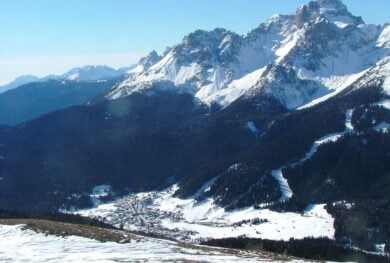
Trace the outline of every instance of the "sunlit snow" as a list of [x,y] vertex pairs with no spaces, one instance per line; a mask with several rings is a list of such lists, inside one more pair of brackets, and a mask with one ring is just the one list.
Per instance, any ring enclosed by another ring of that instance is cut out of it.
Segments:
[[[182,199],[174,197],[174,193],[179,188],[175,185],[164,191],[133,194],[119,199],[109,203],[100,205],[94,208],[76,211],[80,215],[92,217],[117,226],[121,224],[127,229],[134,230],[151,231],[155,233],[163,233],[168,236],[182,240],[193,241],[204,239],[234,237],[241,236],[279,240],[287,240],[291,238],[318,237],[334,237],[333,217],[326,212],[324,205],[316,206],[317,210],[323,209],[322,213],[306,213],[313,208],[309,208],[304,214],[298,213],[284,213],[272,211],[268,209],[256,209],[252,207],[228,211],[214,203],[214,198],[204,198],[201,202],[195,198],[203,195],[217,178],[215,178],[200,188],[192,198]],[[305,226],[311,225],[310,230]]]
[[[268,259],[259,255],[243,252],[233,250],[229,253],[222,249],[203,249],[203,247],[198,247],[188,248],[181,246],[175,242],[149,238],[139,237],[129,243],[123,244],[112,242],[101,242],[91,239],[73,236],[62,237],[33,232],[32,230],[25,229],[25,225],[18,225],[12,226],[0,225],[0,261],[3,262],[105,262],[243,262],[282,262],[276,260]],[[304,262],[296,260],[294,262]]]

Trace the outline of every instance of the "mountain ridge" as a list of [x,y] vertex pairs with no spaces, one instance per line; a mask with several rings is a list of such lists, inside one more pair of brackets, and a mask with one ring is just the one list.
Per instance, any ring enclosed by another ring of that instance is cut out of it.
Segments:
[[[198,30],[184,37],[182,42],[167,50],[155,64],[149,68],[137,72],[108,92],[106,97],[110,99],[118,98],[136,92],[141,92],[149,88],[151,82],[165,80],[173,82],[177,89],[194,94],[196,98],[207,104],[217,103],[225,107],[251,90],[263,89],[254,82],[246,83],[249,78],[266,78],[260,74],[262,68],[270,65],[291,67],[302,81],[314,81],[327,88],[328,92],[314,92],[312,97],[308,97],[303,92],[294,104],[294,108],[298,108],[328,93],[344,89],[343,83],[353,82],[363,72],[374,66],[376,62],[388,56],[390,52],[387,44],[388,38],[388,26],[377,26],[364,24],[362,18],[352,15],[341,1],[335,0],[320,0],[311,2],[298,8],[294,15],[275,15],[245,35],[239,35],[225,29],[217,29],[210,31]],[[298,95],[300,90],[295,89]]]

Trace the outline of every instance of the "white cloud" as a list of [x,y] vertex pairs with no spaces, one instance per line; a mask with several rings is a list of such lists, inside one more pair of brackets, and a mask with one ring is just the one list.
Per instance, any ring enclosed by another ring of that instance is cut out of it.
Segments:
[[115,68],[129,66],[137,62],[140,58],[147,53],[114,53],[112,54],[96,54],[80,55],[58,56],[25,57],[0,59],[0,85],[7,84],[18,76],[30,74],[35,76],[42,77],[52,74],[61,74],[72,68],[88,65],[106,65]]

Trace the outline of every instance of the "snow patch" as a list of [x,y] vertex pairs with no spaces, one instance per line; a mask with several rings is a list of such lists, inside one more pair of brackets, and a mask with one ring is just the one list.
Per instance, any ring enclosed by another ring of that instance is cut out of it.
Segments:
[[334,24],[338,27],[342,29],[345,28],[351,24],[340,21],[335,21]]
[[237,163],[232,165],[228,168],[228,172],[237,171],[238,169],[241,165],[240,163]]
[[384,100],[381,101],[374,105],[377,105],[385,108],[389,110],[390,110],[390,100],[388,99]]
[[248,129],[253,133],[256,135],[260,132],[259,131],[254,122],[252,121],[248,121],[245,126]]
[[380,132],[387,133],[388,133],[390,128],[390,124],[384,121],[374,127],[374,129]]
[[111,190],[111,186],[109,185],[99,185],[92,188],[92,192],[91,196],[96,197],[98,197],[107,196]]
[[218,92],[220,90],[227,84],[227,77],[224,71],[221,67],[216,67],[215,69],[209,70],[210,77],[207,79],[210,83],[210,84],[203,86],[201,86],[197,92],[196,91],[195,97],[199,98],[202,101],[207,101],[207,98]]
[[353,111],[352,109],[348,109],[346,112],[345,117],[345,130],[346,128],[345,132],[349,132],[353,131],[354,128],[353,127],[351,122],[352,118]]
[[277,54],[278,58],[276,61],[277,63],[281,62],[286,55],[295,47],[300,37],[300,34],[296,33],[295,34],[284,40],[281,44],[281,48],[279,48],[276,52],[276,56]]
[[272,171],[271,173],[273,177],[277,180],[279,184],[280,190],[282,194],[279,200],[282,202],[286,201],[291,198],[293,194],[291,189],[286,178],[283,177],[282,169],[284,168],[284,166],[280,168]]
[[[237,224],[230,226],[221,226],[217,227],[207,224],[194,224],[186,222],[173,222],[169,220],[163,220],[162,225],[169,229],[177,229],[181,231],[189,231],[193,232],[192,237],[196,239],[225,238],[243,236],[251,238],[259,238],[275,240],[288,240],[292,237],[299,239],[311,236],[316,237],[323,237],[334,238],[334,232],[333,225],[334,219],[329,215],[324,217],[325,212],[321,213],[321,217],[314,215],[303,215],[296,213],[281,213],[272,211],[267,209],[256,210],[252,208],[231,213],[230,215],[226,215],[225,220],[229,219]],[[261,219],[259,224],[249,222],[254,219]],[[310,230],[306,227],[310,225]],[[245,223],[248,219],[250,221]],[[244,222],[240,224],[237,223]]]
[[386,252],[385,251],[385,246],[387,245],[383,244],[375,244],[375,252],[382,253]]
[[91,200],[94,205],[95,206],[99,205],[101,201],[100,200],[101,196],[102,197],[108,196],[112,189],[110,185],[100,185],[93,187],[90,196]]
[[330,142],[335,142],[345,134],[353,131],[353,127],[351,123],[352,113],[353,115],[353,110],[349,109],[348,109],[345,114],[345,130],[342,132],[330,134],[322,137],[314,142],[310,150],[306,153],[305,157],[293,165],[294,166],[297,164],[302,163],[309,159],[316,153],[319,146]]
[[125,72],[130,75],[131,74],[139,74],[144,70],[144,66],[140,64],[139,63],[136,67]]
[[329,21],[333,22],[336,26],[342,29],[350,25],[352,25],[356,23],[356,22],[352,17],[344,15],[331,15],[327,14],[326,17]]
[[348,210],[353,208],[355,205],[355,203],[350,203],[344,200],[336,202],[335,202],[331,205],[336,206],[344,206],[347,210],[348,208]]
[[208,97],[204,97],[204,102],[208,104],[215,102],[219,104],[224,107],[229,105],[243,95],[252,88],[256,87],[257,82],[261,79],[262,75],[266,68],[267,67],[263,67],[250,73],[239,79],[232,81],[227,87],[220,90],[212,94],[209,94]]
[[199,66],[198,68],[197,64],[194,63],[189,66],[184,66],[180,67],[178,72],[173,76],[172,77],[173,81],[176,85],[185,84],[186,82],[187,81],[194,77],[195,77],[199,70]]
[[390,96],[390,76],[387,76],[385,79],[382,87],[384,92],[385,92],[385,94]]

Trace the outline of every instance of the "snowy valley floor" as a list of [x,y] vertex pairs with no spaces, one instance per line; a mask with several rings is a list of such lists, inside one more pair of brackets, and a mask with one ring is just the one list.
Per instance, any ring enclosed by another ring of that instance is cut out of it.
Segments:
[[[172,196],[178,186],[174,186],[164,191],[132,194],[109,203],[101,204],[91,209],[73,211],[72,213],[94,218],[109,224],[129,230],[161,235],[183,241],[196,242],[213,238],[223,238],[245,236],[245,237],[278,240],[287,240],[291,238],[318,237],[327,237],[332,239],[334,235],[334,219],[327,212],[324,205],[311,205],[302,213],[283,213],[272,211],[268,209],[256,209],[252,207],[233,211],[228,211],[214,204],[214,200],[210,197],[198,202],[196,198],[180,199]],[[198,192],[195,197],[208,190],[208,184],[205,184]]]

